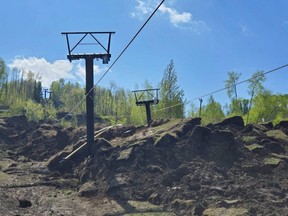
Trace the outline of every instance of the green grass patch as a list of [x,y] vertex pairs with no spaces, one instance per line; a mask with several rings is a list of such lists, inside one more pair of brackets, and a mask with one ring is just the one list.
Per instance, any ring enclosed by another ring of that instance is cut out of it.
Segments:
[[276,158],[287,160],[288,160],[288,156],[280,154],[272,153],[271,155]]
[[223,208],[207,208],[203,213],[203,215],[208,216],[248,216],[249,214],[249,213],[248,209],[242,208],[227,208],[229,209]]
[[276,139],[279,140],[283,141],[288,142],[288,137],[283,131],[279,130],[269,130],[271,131],[267,131],[266,134],[268,137],[271,137]]
[[248,144],[253,143],[255,143],[257,140],[255,136],[244,136],[243,138],[242,136],[242,141]]
[[265,165],[276,165],[274,166],[280,165],[278,164],[282,161],[281,160],[280,158],[272,157],[267,157],[269,158],[265,158],[263,162],[264,162]]
[[10,165],[11,167],[12,161],[6,160],[2,160],[4,161],[0,161],[0,170],[2,170],[7,169]]
[[136,210],[136,212],[161,212],[162,210],[163,209],[158,206],[154,205],[148,202],[143,202],[135,201],[129,200],[131,201],[128,201],[127,205],[129,205],[132,209],[130,210]]
[[263,149],[263,146],[255,143],[251,145],[245,145],[245,146],[248,150],[254,152],[252,151],[257,151]]
[[7,183],[10,179],[10,175],[0,171],[0,182],[4,183],[5,181]]

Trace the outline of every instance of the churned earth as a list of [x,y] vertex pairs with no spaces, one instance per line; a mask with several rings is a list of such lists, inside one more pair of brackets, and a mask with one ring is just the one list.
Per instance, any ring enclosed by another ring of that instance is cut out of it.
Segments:
[[0,215],[105,215],[203,215],[207,216],[222,215],[240,216],[253,215],[288,215],[288,127],[288,121],[283,121],[276,125],[270,123],[244,125],[242,117],[232,117],[215,124],[201,125],[201,119],[163,120],[154,121],[150,127],[140,127],[119,125],[111,127],[95,125],[95,143],[88,149],[86,143],[85,128],[65,128],[52,122],[31,122],[24,116],[0,118]]

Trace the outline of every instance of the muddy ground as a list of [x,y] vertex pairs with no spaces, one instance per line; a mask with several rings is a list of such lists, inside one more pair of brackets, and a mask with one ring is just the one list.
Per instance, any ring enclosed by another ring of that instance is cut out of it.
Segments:
[[216,124],[201,125],[201,119],[165,120],[154,121],[150,128],[118,125],[111,127],[95,125],[95,144],[89,148],[86,144],[85,128],[65,128],[52,122],[29,122],[24,115],[0,119],[0,215],[98,215],[203,215],[208,216],[227,215],[288,215],[288,128],[288,121],[283,121],[276,125],[268,123],[258,125],[250,124],[245,126],[241,117],[230,118]]

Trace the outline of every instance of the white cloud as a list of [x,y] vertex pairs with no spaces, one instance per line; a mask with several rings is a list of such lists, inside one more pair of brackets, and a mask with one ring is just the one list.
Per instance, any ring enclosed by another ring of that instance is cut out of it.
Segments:
[[169,16],[170,21],[174,26],[178,26],[180,24],[191,23],[192,19],[192,14],[187,12],[178,13],[180,12],[178,12],[174,9],[163,4],[159,9],[163,14],[166,14],[166,12]]
[[142,1],[143,0],[136,0],[137,4],[138,4],[135,8],[133,12],[131,12],[131,16],[134,17],[141,19],[146,15],[152,12],[153,11],[153,7],[155,2],[155,0]]
[[[7,66],[11,69],[17,69],[22,72],[26,72],[31,71],[34,73],[39,75],[43,87],[49,87],[52,82],[60,79],[60,77],[73,82],[77,82],[81,84],[85,84],[85,67],[81,61],[76,63],[72,63],[67,60],[57,60],[53,62],[49,62],[43,58],[32,57],[24,58],[17,57]],[[105,68],[101,69],[98,65],[94,65],[94,73],[99,73],[106,69]]]
[[[162,4],[159,10],[163,15],[168,15],[170,23],[175,27],[184,29],[188,29],[192,30],[197,33],[200,33],[204,31],[210,31],[210,29],[207,24],[203,21],[201,20],[197,20],[193,19],[193,15],[189,12],[179,12],[174,8],[171,6],[167,6],[166,4]],[[137,6],[135,7],[133,12],[131,13],[132,17],[138,18],[141,19],[146,15],[151,14],[156,7],[158,1],[152,0],[144,1],[140,0],[136,0],[137,4]],[[169,5],[173,5],[176,1],[169,1]]]

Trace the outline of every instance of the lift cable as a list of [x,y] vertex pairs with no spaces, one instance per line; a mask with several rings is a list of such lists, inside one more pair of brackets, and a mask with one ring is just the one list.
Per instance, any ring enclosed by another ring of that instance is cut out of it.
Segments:
[[[234,85],[239,85],[241,84],[257,78],[264,75],[277,71],[286,67],[288,67],[288,64],[286,64],[281,66],[280,66],[276,68],[270,70],[266,72],[259,74],[259,75],[252,78],[247,79],[239,82]],[[191,102],[195,100],[198,100],[204,97],[206,97],[214,94],[228,89],[228,87],[225,87],[214,91],[192,99],[185,102],[185,104],[189,104]],[[155,110],[155,112],[161,111],[164,110],[175,107],[182,105],[184,103],[177,103],[179,104],[175,104],[171,106],[170,106]]]
[[[85,94],[85,95],[75,106],[67,115],[72,114],[79,105],[84,101],[91,91],[93,91],[95,88],[100,82],[107,74],[120,58],[132,43],[143,29],[150,20],[161,6],[164,2],[166,0],[162,0],[153,12],[148,18],[145,22],[133,37],[125,47],[122,51],[113,62],[110,66],[100,78],[93,87],[93,88],[89,89],[91,90]],[[66,117],[65,115],[62,119]]]

